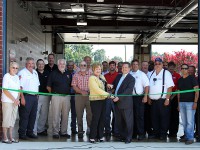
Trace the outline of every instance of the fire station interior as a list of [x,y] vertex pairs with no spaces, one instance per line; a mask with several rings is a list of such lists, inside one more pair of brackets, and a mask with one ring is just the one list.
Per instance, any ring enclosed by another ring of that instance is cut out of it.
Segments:
[[[52,52],[59,55],[63,55],[64,44],[130,44],[134,45],[134,57],[142,59],[144,53],[150,57],[151,44],[198,44],[198,0],[67,0],[19,0],[22,6],[31,5],[37,13],[37,17],[40,21],[40,25],[42,28],[41,32],[45,35],[51,35],[51,39],[48,39],[51,45],[45,45],[45,48],[51,47]],[[51,135],[47,138],[40,138],[40,141],[53,140]],[[76,136],[72,136],[70,140],[73,141],[80,140]],[[57,141],[66,141],[66,139],[60,139]],[[88,141],[85,137],[82,141]],[[48,133],[51,134],[50,127]],[[12,44],[16,41],[11,41]],[[22,59],[20,56],[18,60]],[[17,128],[16,131],[16,136],[17,134]]]

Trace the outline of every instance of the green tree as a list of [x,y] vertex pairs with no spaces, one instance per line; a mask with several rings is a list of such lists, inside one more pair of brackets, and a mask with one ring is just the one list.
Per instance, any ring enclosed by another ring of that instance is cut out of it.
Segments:
[[115,56],[111,59],[112,61],[123,62],[123,59],[122,58],[118,56]]
[[92,46],[94,45],[86,44],[66,44],[65,47],[65,58],[68,62],[68,60],[72,60],[76,63],[78,63],[82,61],[83,59],[83,57],[87,56],[91,56],[92,54],[92,48],[93,50]]
[[98,49],[100,50],[95,50],[97,51],[93,52],[92,56],[93,54],[93,58],[95,62],[99,62],[100,63],[106,60],[105,50],[103,49]]

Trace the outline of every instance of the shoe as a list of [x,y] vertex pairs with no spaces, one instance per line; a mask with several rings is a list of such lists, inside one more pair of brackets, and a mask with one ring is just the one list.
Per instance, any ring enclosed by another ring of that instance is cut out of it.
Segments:
[[186,139],[184,138],[181,139],[180,137],[179,142],[186,142]]
[[185,137],[185,135],[180,136],[180,139],[184,139]]
[[27,140],[27,136],[25,135],[19,135],[19,139],[23,140]]
[[71,136],[68,134],[62,134],[59,136],[64,137],[65,137],[69,139]]
[[36,135],[32,133],[31,134],[27,134],[28,137],[30,138],[37,139],[38,138],[37,135]]
[[100,142],[104,142],[104,139],[102,138],[97,140]]
[[47,136],[48,134],[47,135],[47,130],[45,130],[45,131],[37,133],[37,135],[42,136]]
[[78,139],[83,138],[83,133],[78,133],[78,138],[80,138]]
[[12,138],[11,142],[14,143],[19,143],[19,140]]
[[61,137],[57,134],[55,135],[53,135],[54,140],[55,139],[59,139]]
[[72,130],[71,133],[73,134],[77,134],[79,133],[75,130]]
[[132,140],[128,139],[126,139],[125,142],[125,144],[127,144],[131,143]]
[[8,144],[12,144],[12,141],[11,141],[7,139],[5,140],[3,140],[2,143]]
[[139,135],[138,138],[138,140],[144,140],[145,138],[145,136],[143,135]]
[[95,139],[89,139],[89,142],[94,144],[95,143],[96,143]]
[[186,141],[185,142],[186,145],[189,145],[195,142],[192,140],[188,140]]

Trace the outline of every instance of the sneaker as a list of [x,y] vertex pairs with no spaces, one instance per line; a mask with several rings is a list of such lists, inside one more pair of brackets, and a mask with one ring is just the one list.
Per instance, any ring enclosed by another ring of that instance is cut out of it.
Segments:
[[186,145],[190,145],[191,144],[195,142],[192,140],[186,140],[185,143]]

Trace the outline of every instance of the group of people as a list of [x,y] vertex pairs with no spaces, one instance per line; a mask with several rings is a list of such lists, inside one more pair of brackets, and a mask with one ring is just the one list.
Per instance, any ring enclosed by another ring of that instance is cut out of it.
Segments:
[[[177,137],[179,122],[179,110],[180,112],[184,128],[184,134],[180,140],[186,144],[192,144],[194,140],[195,112],[199,95],[197,79],[189,72],[190,65],[184,64],[181,65],[181,70],[182,78],[175,70],[176,66],[174,62],[170,62],[164,67],[162,58],[156,58],[154,62],[143,61],[141,64],[141,71],[139,60],[135,59],[130,62],[119,62],[118,64],[114,61],[91,64],[92,60],[89,56],[84,57],[77,68],[74,68],[75,65],[73,61],[67,61],[63,59],[59,59],[56,66],[54,60],[54,54],[48,54],[48,64],[45,65],[44,60],[38,59],[35,66],[34,58],[27,57],[25,67],[17,74],[19,66],[16,62],[11,62],[8,73],[4,75],[3,80],[2,100],[3,120],[2,126],[3,128],[3,143],[19,142],[11,136],[19,106],[19,139],[36,138],[39,136],[47,136],[49,107],[52,109],[52,136],[56,139],[62,137],[71,138],[68,129],[68,120],[71,109],[71,134],[78,134],[78,138],[83,138],[86,130],[86,134],[89,135],[89,142],[94,143],[104,141],[104,135],[108,140],[111,135],[126,143],[130,143],[134,137],[140,140],[145,139],[147,133],[149,139],[156,139],[165,140],[169,137]],[[84,130],[83,123],[83,114],[86,109],[87,129]],[[181,91],[186,90],[193,90],[190,92],[174,94],[170,92]]]

